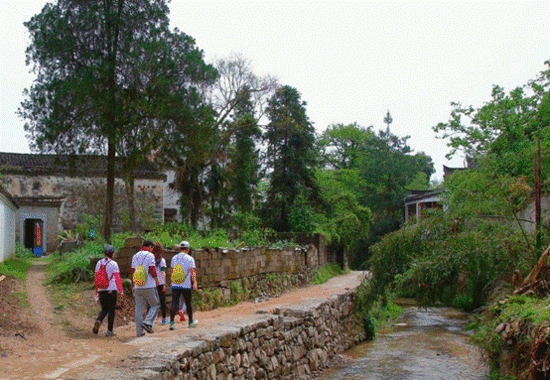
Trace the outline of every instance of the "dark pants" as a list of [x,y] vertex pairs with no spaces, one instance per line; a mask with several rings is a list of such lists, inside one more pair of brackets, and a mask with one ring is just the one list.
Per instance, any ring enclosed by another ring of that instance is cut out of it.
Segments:
[[179,301],[180,297],[183,297],[186,307],[186,311],[188,315],[189,320],[190,324],[193,320],[192,297],[192,289],[176,288],[172,286],[172,302],[170,310],[170,322],[174,322],[175,315],[179,309]]
[[164,287],[166,287],[163,285],[162,285],[157,286],[161,310],[161,315],[163,319],[165,319],[167,315],[166,299]]
[[108,330],[113,331],[115,315],[115,311],[117,302],[117,291],[98,291],[99,299],[101,309],[98,315],[97,319],[100,323],[104,320],[105,316],[108,316]]

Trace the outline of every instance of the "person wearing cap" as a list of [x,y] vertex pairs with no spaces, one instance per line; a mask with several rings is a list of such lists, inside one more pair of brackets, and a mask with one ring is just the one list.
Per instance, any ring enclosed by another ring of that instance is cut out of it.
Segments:
[[[155,258],[152,252],[155,245],[153,241],[148,239],[143,242],[141,250],[132,257],[131,273],[133,279],[133,274],[139,266],[143,266],[146,271],[146,278],[144,286],[135,284],[133,290],[135,302],[135,311],[136,335],[139,337],[144,335],[144,330],[149,333],[153,333],[153,326],[160,308],[160,302],[157,289],[159,283],[155,263]],[[144,313],[147,309],[147,313],[144,320]]]
[[[170,311],[170,330],[174,330],[175,326],[175,315],[179,308],[179,304],[180,296],[184,299],[189,320],[189,327],[194,327],[198,322],[198,320],[193,319],[192,296],[192,290],[197,290],[197,286],[195,260],[190,254],[191,248],[189,242],[185,241],[181,241],[177,247],[179,253],[172,258],[170,267],[171,269],[171,278],[172,300]],[[184,280],[178,283],[175,279],[174,273],[178,270],[182,270],[184,275]]]
[[95,274],[100,270],[101,266],[105,266],[105,269],[109,283],[108,287],[104,289],[96,289],[101,307],[101,309],[94,324],[93,331],[94,334],[98,334],[100,326],[106,316],[108,316],[108,326],[104,336],[112,336],[116,335],[113,330],[117,300],[117,295],[124,296],[123,288],[118,264],[113,259],[115,248],[111,245],[106,245],[103,250],[104,258],[98,261],[95,268]]

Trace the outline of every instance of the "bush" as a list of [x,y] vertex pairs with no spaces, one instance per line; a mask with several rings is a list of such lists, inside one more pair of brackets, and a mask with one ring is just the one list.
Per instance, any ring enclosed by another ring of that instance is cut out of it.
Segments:
[[26,248],[18,243],[16,243],[15,246],[15,256],[16,258],[25,259],[30,259],[34,257],[34,256],[31,249]]
[[533,265],[533,254],[525,246],[522,235],[510,227],[497,222],[478,219],[456,220],[447,215],[435,214],[430,218],[426,218],[417,224],[408,226],[385,237],[372,248],[373,255],[369,262],[373,274],[372,289],[375,295],[381,295],[387,292],[395,292],[403,296],[412,296],[423,306],[429,306],[440,302],[470,310],[479,306],[485,301],[484,290],[487,286],[505,273],[512,273],[517,267],[526,271]]
[[357,289],[357,308],[359,317],[361,318],[367,339],[373,339],[377,331],[390,325],[397,320],[399,316],[402,312],[402,308],[393,302],[394,294],[387,293],[381,294],[375,294],[372,289],[372,283],[368,280],[364,280]]

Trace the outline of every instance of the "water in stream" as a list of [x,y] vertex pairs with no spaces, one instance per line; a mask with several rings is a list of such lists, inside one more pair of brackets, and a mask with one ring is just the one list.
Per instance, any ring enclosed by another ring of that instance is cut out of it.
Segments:
[[411,307],[405,310],[398,325],[387,333],[377,334],[376,338],[344,353],[344,357],[352,359],[326,371],[319,379],[327,380],[340,379],[369,380],[419,380],[423,379],[468,380],[484,379],[488,373],[488,368],[482,358],[480,349],[468,342],[468,335],[464,330],[465,319],[463,314],[447,308],[436,308],[422,309]]

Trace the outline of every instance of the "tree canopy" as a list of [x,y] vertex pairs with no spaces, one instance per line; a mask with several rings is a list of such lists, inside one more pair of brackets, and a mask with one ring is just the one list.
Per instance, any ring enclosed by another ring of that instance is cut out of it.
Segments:
[[107,153],[109,160],[107,175],[107,196],[104,229],[107,240],[110,235],[112,216],[114,177],[114,163],[117,152],[122,157],[128,157],[129,162],[126,166],[130,173],[141,158],[158,143],[160,137],[188,135],[191,128],[202,124],[196,120],[206,112],[197,85],[211,83],[217,76],[216,70],[203,62],[201,51],[195,47],[193,39],[178,30],[170,31],[169,25],[167,0],[113,0],[97,1],[60,0],[55,4],[47,4],[42,11],[25,24],[31,34],[31,42],[27,50],[27,63],[34,62],[35,79],[20,110],[20,115],[26,119],[25,129],[30,135],[32,149],[43,152],[84,153]]

